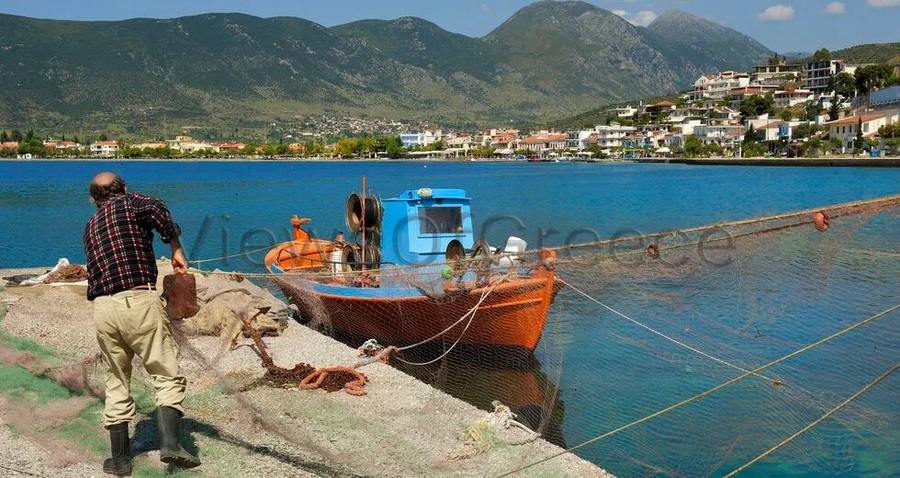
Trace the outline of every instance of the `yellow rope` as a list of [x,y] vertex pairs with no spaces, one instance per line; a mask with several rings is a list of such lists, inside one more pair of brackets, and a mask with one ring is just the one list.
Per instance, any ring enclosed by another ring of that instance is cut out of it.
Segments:
[[242,252],[219,257],[213,258],[204,259],[196,260],[189,260],[188,263],[200,264],[208,262],[220,261],[245,255],[263,251],[266,250],[270,250],[277,245],[273,244],[271,245],[248,251],[242,251]]
[[775,360],[743,374],[737,377],[677,403],[591,439],[580,444],[497,476],[496,478],[501,478],[516,473],[584,447],[642,423],[650,420],[707,396],[717,391],[787,360],[839,337],[847,333],[882,317],[900,308],[900,303],[894,306],[820,340]]
[[786,439],[750,461],[726,475],[722,478],[728,478],[737,474],[771,454],[808,431],[826,419],[869,390],[896,371],[900,366],[900,362],[875,380],[855,393],[850,397],[834,408],[830,410],[816,420]]

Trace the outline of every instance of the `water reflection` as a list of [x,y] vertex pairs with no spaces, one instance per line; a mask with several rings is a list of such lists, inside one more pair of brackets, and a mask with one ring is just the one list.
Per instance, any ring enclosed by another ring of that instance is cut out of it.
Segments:
[[[496,349],[484,348],[477,350],[470,348],[464,351],[454,350],[444,355],[421,353],[400,355],[406,362],[392,359],[392,365],[419,380],[483,410],[493,411],[492,401],[498,401],[510,407],[517,416],[518,421],[541,433],[544,439],[565,449],[566,444],[562,429],[564,417],[564,406],[558,387],[549,378],[532,352],[511,354]],[[407,362],[423,363],[428,360],[416,360],[429,355],[433,358],[440,357],[436,362],[425,365],[411,364]]]

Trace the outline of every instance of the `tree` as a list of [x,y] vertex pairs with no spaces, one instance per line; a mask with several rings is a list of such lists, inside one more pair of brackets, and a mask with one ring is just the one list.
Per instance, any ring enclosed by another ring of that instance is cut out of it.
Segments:
[[398,158],[403,151],[403,147],[402,142],[399,136],[388,138],[385,144],[384,151],[388,157],[393,158]]
[[805,103],[805,119],[808,121],[815,121],[818,116],[822,114],[823,108],[817,101],[809,101]]
[[823,127],[815,124],[811,124],[807,122],[799,124],[794,128],[793,133],[794,138],[800,138],[811,137],[823,129]]
[[900,138],[900,120],[889,125],[882,126],[878,130],[878,135],[883,138]]
[[757,117],[763,114],[767,113],[771,114],[774,110],[774,96],[770,93],[764,96],[754,95],[742,100],[739,106],[739,111],[743,118]]
[[790,122],[794,117],[793,113],[790,108],[785,108],[781,110],[780,115],[780,119],[781,119],[785,122]]
[[835,96],[832,100],[828,111],[829,121],[834,121],[839,118],[840,110],[840,102],[842,101],[839,96]]
[[818,155],[818,153],[822,146],[822,141],[817,138],[812,138],[805,143],[805,147],[804,156],[814,156]]
[[850,98],[854,96],[856,92],[856,80],[854,76],[846,72],[841,72],[836,75],[831,83],[833,92],[838,95],[844,98]]
[[689,156],[697,156],[702,151],[703,145],[701,141],[694,135],[690,135],[685,139],[684,144],[684,149],[685,153]]
[[722,154],[722,148],[719,144],[715,143],[709,143],[702,145],[701,151],[704,155],[709,156],[713,154],[720,155]]
[[826,48],[822,48],[816,51],[811,59],[815,62],[831,60],[831,55],[830,51]]
[[874,138],[870,138],[865,140],[865,144],[868,146],[868,150],[877,150],[879,145],[881,141],[878,139]]
[[861,116],[858,120],[858,123],[856,133],[856,138],[853,146],[857,149],[863,148],[864,142],[863,144],[862,123],[862,119]]
[[754,142],[756,139],[756,132],[754,126],[753,127],[752,123],[746,131],[744,135],[743,143],[747,143]]
[[0,133],[0,143],[10,142],[10,138],[7,132],[5,130],[1,132]]
[[893,75],[893,67],[885,64],[879,65],[869,65],[860,67],[856,70],[855,77],[855,86],[861,95],[868,95],[871,91],[883,88],[886,83]]
[[23,141],[23,137],[21,133],[18,129],[13,129],[11,132],[11,140],[14,142],[18,142],[16,143]]
[[841,141],[837,138],[830,138],[827,144],[830,150],[840,150],[842,147]]
[[352,157],[357,147],[357,140],[352,138],[340,138],[335,144],[334,149],[334,153],[339,156],[343,158]]
[[743,157],[755,157],[762,156],[764,152],[764,146],[758,142],[754,141],[746,141],[742,143]]

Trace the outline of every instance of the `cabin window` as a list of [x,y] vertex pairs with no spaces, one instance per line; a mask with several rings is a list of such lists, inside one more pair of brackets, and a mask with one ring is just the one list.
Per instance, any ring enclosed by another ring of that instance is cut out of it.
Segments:
[[463,233],[462,214],[461,207],[421,207],[418,214],[420,234]]

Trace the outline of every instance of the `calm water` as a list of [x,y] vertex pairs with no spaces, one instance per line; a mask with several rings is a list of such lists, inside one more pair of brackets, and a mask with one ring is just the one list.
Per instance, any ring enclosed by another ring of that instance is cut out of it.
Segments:
[[[291,214],[313,218],[308,229],[322,238],[342,229],[347,193],[360,191],[363,175],[371,191],[387,197],[407,188],[463,187],[473,199],[475,229],[496,246],[512,233],[527,240],[529,247],[607,239],[620,232],[646,233],[756,217],[900,193],[900,170],[851,168],[694,167],[670,165],[554,163],[483,163],[181,162],[0,162],[0,267],[48,266],[61,257],[82,264],[81,230],[94,209],[85,191],[92,176],[103,169],[121,173],[131,190],[165,198],[183,229],[182,241],[190,260],[207,260],[201,268],[263,272],[262,260],[268,245],[289,239]],[[762,275],[748,267],[736,278],[723,270],[712,280],[676,283],[663,277],[633,277],[597,285],[607,300],[641,317],[673,317],[671,335],[703,325],[712,334],[705,345],[728,349],[730,334],[748,327],[779,341],[760,340],[743,349],[730,350],[737,356],[753,356],[749,363],[763,364],[896,303],[900,273],[895,255],[873,262],[822,256],[826,243],[812,242],[840,238],[837,234],[773,241],[754,258],[776,266],[778,274]],[[701,362],[682,362],[679,353],[641,345],[653,338],[594,309],[573,294],[561,293],[552,311],[544,342],[563,349],[543,349],[538,356],[551,380],[559,384],[566,405],[564,427],[568,444],[574,445],[724,381],[720,370],[702,374]],[[720,464],[701,451],[717,447],[717,436],[677,425],[715,414],[715,400],[679,421],[676,415],[673,430],[646,432],[584,448],[577,453],[621,476],[705,476],[729,471],[819,416],[806,417],[781,397],[771,407],[793,419],[762,445],[747,430],[748,450],[734,446],[740,457]],[[845,439],[843,429],[827,436],[839,437],[825,443],[805,442],[814,457],[780,460],[777,454],[740,476],[819,476],[823,469],[840,476],[887,476],[900,474],[896,433],[885,447],[882,436]],[[898,430],[897,381],[892,376],[868,405]],[[840,386],[818,383],[831,407],[873,379],[867,374]],[[897,253],[896,225],[875,220],[866,224],[880,240],[873,248]],[[897,360],[897,323],[886,321],[876,348],[892,363]],[[835,357],[810,355],[805,366],[781,371],[782,377],[823,368]],[[822,278],[806,277],[810,261],[826,261],[830,266]],[[841,297],[827,302],[828,311],[816,313],[807,296]],[[745,389],[748,397],[737,406],[773,399]],[[760,410],[733,414],[736,428],[744,424]],[[678,461],[700,463],[695,466],[671,464],[665,453],[679,453]],[[666,464],[658,474],[640,462]],[[866,424],[851,429],[853,436],[865,435]],[[865,371],[883,362],[859,363]],[[165,245],[157,244],[157,254],[168,255]],[[871,343],[854,343],[855,350]]]
[[[308,228],[322,238],[342,229],[347,193],[361,190],[361,178],[366,175],[368,187],[383,196],[392,196],[403,189],[423,187],[463,187],[472,198],[477,232],[482,229],[491,245],[500,244],[513,233],[527,240],[530,248],[542,243],[586,242],[593,237],[609,238],[619,230],[650,232],[760,216],[900,193],[900,170],[875,168],[772,168],[623,164],[548,163],[355,163],[306,162],[0,162],[0,268],[53,265],[61,256],[82,263],[81,230],[94,209],[87,196],[87,185],[96,172],[108,169],[121,174],[131,190],[165,198],[183,229],[182,242],[191,259],[212,259],[260,248],[289,238],[291,214],[313,218]],[[226,267],[248,271],[261,270],[263,251],[248,256],[208,263],[203,268]]]

